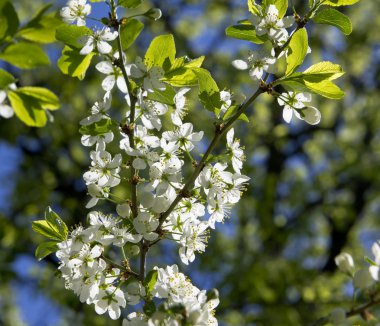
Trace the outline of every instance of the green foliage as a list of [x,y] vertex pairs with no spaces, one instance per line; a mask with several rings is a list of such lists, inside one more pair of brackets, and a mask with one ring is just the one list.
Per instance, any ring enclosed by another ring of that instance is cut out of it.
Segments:
[[195,59],[188,62],[185,57],[177,58],[174,62],[170,69],[165,75],[163,79],[166,82],[175,87],[194,86],[198,84],[198,78],[194,71],[194,68],[200,68],[204,60],[204,56]]
[[156,310],[156,306],[153,300],[149,301],[146,301],[145,305],[143,306],[143,310],[146,315],[148,316],[152,316],[153,314]]
[[12,106],[18,118],[26,124],[26,125],[36,127],[41,127],[45,125],[47,121],[45,110],[55,110],[59,108],[59,101],[57,97],[52,92],[47,89],[38,87],[23,87],[16,90],[8,91],[8,96]]
[[256,35],[256,33],[253,25],[249,24],[238,24],[240,25],[235,25],[227,27],[225,31],[226,35],[233,38],[238,39],[249,41],[253,43],[260,44],[264,43],[265,39],[265,37]]
[[70,48],[69,46],[65,46],[62,51],[62,55],[59,59],[57,63],[59,68],[64,74],[69,75],[73,77],[77,77],[79,80],[83,80],[85,76],[86,72],[90,65],[93,57],[96,53],[90,53],[87,55],[81,55],[77,49]]
[[47,241],[40,244],[39,244],[35,252],[35,254],[36,258],[40,261],[41,260],[50,254],[55,252],[58,250],[57,243],[60,243],[57,241]]
[[1,2],[0,0],[0,40],[4,40],[8,37],[12,37],[17,31],[19,27],[19,19],[14,7],[13,6],[11,2],[2,0]]
[[211,75],[206,69],[198,68],[193,70],[198,77],[199,91],[198,95],[201,102],[206,109],[214,112],[220,109],[222,105],[219,88],[217,84]]
[[261,7],[259,4],[257,4],[255,0],[249,0],[247,1],[248,5],[248,10],[253,14],[258,16],[261,15],[262,8]]
[[143,284],[146,290],[146,293],[149,295],[152,291],[157,281],[158,277],[158,271],[156,270],[152,270],[147,274]]
[[0,60],[3,60],[19,68],[26,69],[30,69],[41,66],[45,65],[49,65],[50,61],[48,57],[42,49],[42,48],[37,45],[30,43],[22,42],[17,43],[9,45],[0,55]]
[[18,31],[17,35],[27,40],[40,43],[51,43],[55,41],[55,34],[57,27],[61,25],[62,21],[53,13],[51,14],[45,15],[46,11],[51,7],[51,4],[48,4],[41,9],[23,28]]
[[66,240],[68,235],[68,229],[66,225],[60,217],[49,207],[48,207],[45,212],[44,220],[37,220],[32,223],[32,227],[35,232],[51,240],[60,242]]
[[5,88],[10,84],[14,83],[15,82],[15,78],[9,73],[6,71],[2,69],[0,69],[0,89],[4,89]]
[[96,136],[105,134],[112,130],[113,130],[118,127],[118,125],[110,119],[104,119],[89,125],[81,126],[79,130],[79,132],[83,135],[85,135]]
[[65,24],[57,28],[55,36],[57,40],[58,40],[71,47],[72,48],[80,50],[83,46],[84,45],[77,41],[82,37],[93,34],[92,33],[92,31],[88,28],[84,26],[67,25]]
[[126,23],[121,26],[120,31],[120,36],[122,41],[122,45],[123,51],[126,51],[135,41],[140,34],[144,27],[143,23],[136,19],[129,19]]
[[153,39],[146,53],[145,58],[145,63],[148,69],[149,69],[155,66],[161,67],[168,71],[174,62],[176,53],[176,49],[173,36],[169,34],[170,35],[162,35],[157,37]]
[[141,4],[143,0],[119,0],[117,4],[126,8],[135,8]]
[[317,13],[313,20],[314,20],[315,23],[332,25],[338,28],[346,35],[347,35],[351,34],[352,30],[352,25],[350,20],[347,16],[340,12],[334,9],[330,8],[327,8]]
[[155,92],[152,92],[148,93],[148,98],[151,100],[156,101],[170,105],[174,105],[174,97],[176,94],[176,92],[171,86],[167,85],[165,90],[163,91],[155,90]]
[[361,0],[325,0],[323,3],[323,5],[336,6],[347,6],[355,4]]
[[320,62],[320,63],[313,65],[302,73],[298,72],[292,74],[276,81],[274,84],[281,84],[295,90],[301,90],[299,91],[307,90],[331,99],[341,99],[344,95],[340,88],[331,81],[342,76],[344,73],[342,69],[339,65],[328,62]]
[[285,16],[288,6],[288,0],[263,0],[263,7],[266,8],[270,5],[275,5],[278,10],[279,14],[278,13],[279,18],[283,18]]
[[288,47],[287,66],[285,75],[287,76],[293,73],[303,62],[308,50],[308,37],[307,32],[305,28],[302,28],[296,32],[292,37]]

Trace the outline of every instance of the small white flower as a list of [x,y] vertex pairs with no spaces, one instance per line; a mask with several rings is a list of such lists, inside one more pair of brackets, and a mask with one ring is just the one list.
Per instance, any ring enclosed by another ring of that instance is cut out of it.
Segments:
[[231,63],[234,67],[240,70],[245,70],[249,69],[249,73],[250,77],[254,80],[258,80],[262,79],[264,72],[265,71],[269,73],[275,73],[276,71],[275,65],[276,59],[272,55],[262,51],[253,51],[255,52],[250,51],[247,59],[239,60],[235,60]]
[[103,314],[108,311],[110,318],[114,320],[118,319],[121,315],[121,311],[120,307],[125,308],[126,302],[123,291],[113,286],[109,286],[105,289],[101,289],[97,297],[100,298],[94,302],[95,307],[95,311],[99,314]]
[[245,159],[244,153],[242,147],[240,147],[240,142],[238,139],[234,139],[234,130],[233,128],[228,131],[228,132],[226,136],[227,140],[227,147],[229,158],[231,158],[233,168],[236,173],[240,174],[240,170],[242,169],[244,159]]
[[[124,94],[128,94],[128,89],[124,78],[121,69],[114,64],[110,61],[103,61],[96,64],[96,69],[107,76],[102,82],[102,88],[107,92],[111,91],[116,84],[119,90]],[[115,53],[114,58],[117,59],[119,58],[119,53]]]
[[182,125],[182,120],[185,116],[187,112],[186,109],[186,99],[185,95],[190,91],[190,88],[183,88],[178,91],[174,98],[175,108],[174,112],[171,114],[171,118],[173,122],[176,126],[178,126]]
[[311,94],[307,93],[299,93],[290,92],[286,93],[282,93],[277,99],[280,106],[284,106],[283,113],[283,118],[288,124],[291,121],[293,114],[299,119],[307,122],[308,124],[315,125],[319,123],[321,119],[321,114],[319,110],[314,107],[304,104],[311,102]]
[[118,35],[117,31],[111,32],[110,27],[106,27],[101,30],[96,30],[93,34],[88,36],[84,36],[81,40],[85,45],[80,52],[81,55],[86,55],[94,51],[95,47],[97,51],[101,54],[109,54],[112,50],[112,46],[106,42],[115,40]]
[[60,12],[62,18],[64,22],[69,23],[77,22],[77,26],[85,26],[86,24],[86,18],[91,12],[91,5],[86,3],[88,1],[86,0],[71,0],[67,2],[67,7],[63,7]]
[[[5,102],[7,97],[7,91],[5,90],[0,90],[0,116],[6,119],[10,118],[14,115],[14,111],[12,107]],[[7,89],[16,90],[16,84],[12,83],[5,88]]]
[[352,274],[354,271],[355,267],[353,259],[351,255],[347,253],[342,253],[335,257],[335,262],[338,268],[344,273]]
[[141,57],[137,57],[135,63],[130,65],[127,67],[131,76],[134,78],[144,78],[143,82],[143,86],[146,91],[150,92],[154,92],[155,89],[161,91],[166,89],[165,83],[161,81],[164,75],[164,70],[160,67],[153,67],[148,70],[144,62]]
[[377,266],[370,266],[369,268],[370,274],[371,272],[372,277],[375,281],[379,281],[380,263],[380,247],[378,242],[375,242],[372,246],[372,252],[375,258],[374,261],[376,265]]
[[151,215],[150,213],[146,212],[140,212],[137,217],[133,220],[133,224],[136,230],[139,234],[143,235],[144,239],[145,239],[149,241],[153,241],[157,239],[158,238],[158,234],[154,232],[157,228],[159,224],[159,223],[158,219]]
[[194,142],[198,142],[202,139],[203,135],[203,131],[193,133],[193,125],[190,123],[186,123],[182,125],[175,131],[167,131],[163,133],[163,138],[167,140],[167,141],[174,142],[180,146],[183,150],[187,151],[191,151],[194,147],[193,141]]
[[288,33],[286,29],[292,26],[295,20],[293,16],[288,16],[281,19],[280,20],[278,16],[279,12],[275,5],[268,5],[265,15],[258,16],[254,15],[251,19],[252,24],[255,26],[257,36],[261,36],[267,34],[270,40],[276,45],[281,45],[285,43],[288,38]]

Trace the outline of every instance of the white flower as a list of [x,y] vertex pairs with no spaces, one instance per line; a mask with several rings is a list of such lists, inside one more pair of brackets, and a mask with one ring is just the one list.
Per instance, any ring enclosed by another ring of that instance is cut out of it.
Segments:
[[137,57],[135,63],[130,65],[127,67],[130,73],[133,78],[144,78],[143,85],[144,89],[149,92],[154,92],[155,89],[160,90],[166,90],[166,84],[160,80],[164,77],[164,70],[160,67],[153,67],[148,70],[144,62],[141,57]]
[[158,238],[158,234],[154,232],[157,228],[159,224],[159,223],[158,219],[151,215],[150,213],[146,212],[140,212],[137,217],[133,220],[133,224],[137,232],[142,235],[145,239],[149,241],[153,241],[157,239]]
[[273,56],[262,51],[253,51],[255,52],[250,51],[247,59],[241,60],[235,60],[231,63],[234,67],[240,70],[245,70],[249,69],[249,73],[250,77],[254,80],[258,80],[262,79],[264,72],[265,71],[269,73],[275,73],[276,69],[275,66],[276,60]]
[[380,247],[378,242],[375,242],[372,246],[372,252],[375,258],[374,263],[375,261],[376,266],[370,266],[369,268],[370,274],[371,272],[372,277],[375,281],[379,281],[380,262]]
[[195,252],[204,252],[205,250],[208,237],[208,231],[207,233],[208,226],[208,222],[201,222],[196,225],[192,223],[186,223],[183,228],[183,234],[181,237],[180,242],[182,246],[179,250],[179,254],[182,262],[187,265],[191,262],[193,262],[195,258]]
[[144,126],[149,130],[154,129],[161,130],[162,125],[161,121],[159,117],[165,114],[168,110],[167,105],[159,102],[146,99],[147,93],[141,91],[138,96],[137,107],[136,115],[141,115],[141,120]]
[[117,31],[111,32],[110,27],[106,27],[101,30],[96,30],[93,34],[88,36],[84,36],[81,40],[85,45],[80,52],[81,55],[86,55],[94,51],[95,47],[100,54],[109,54],[112,50],[112,46],[105,41],[111,41],[115,40],[118,35]]
[[175,108],[174,112],[171,115],[172,123],[178,126],[182,125],[182,120],[186,114],[186,98],[185,96],[188,91],[190,91],[190,88],[181,88],[177,93],[174,98]]
[[[110,61],[102,61],[95,66],[98,71],[108,76],[102,81],[102,88],[107,92],[111,91],[116,84],[119,90],[124,94],[128,94],[128,89],[124,78],[121,69]],[[115,53],[114,58],[117,59],[119,58],[119,53]]]
[[254,15],[251,19],[252,24],[255,26],[257,36],[261,36],[267,34],[270,40],[276,45],[281,45],[285,43],[288,38],[288,33],[286,29],[292,26],[294,22],[294,17],[290,16],[284,17],[283,19],[279,19],[278,14],[279,14],[278,10],[275,5],[268,5],[265,15],[258,16]]
[[234,130],[233,128],[228,131],[228,132],[226,136],[227,140],[227,148],[229,157],[232,161],[232,165],[235,172],[240,174],[240,170],[242,169],[244,159],[245,159],[244,153],[242,147],[240,147],[240,142],[238,139],[234,139]]
[[168,141],[177,143],[180,147],[181,148],[186,151],[191,151],[194,147],[193,141],[194,142],[198,142],[202,139],[203,135],[203,131],[193,133],[193,125],[190,123],[186,123],[182,125],[175,131],[167,131],[163,133],[163,138],[167,140]]
[[112,98],[112,97],[110,92],[107,92],[104,96],[102,101],[98,101],[92,106],[91,111],[91,115],[88,117],[80,121],[80,124],[85,126],[90,125],[103,119],[108,119],[108,117],[107,110],[108,112],[111,106]]
[[[7,99],[7,94],[6,90],[0,90],[0,116],[6,119],[10,118],[14,115],[14,111],[12,107],[9,105],[5,103],[6,97]],[[12,90],[16,90],[16,84],[13,83],[9,85],[6,87]]]
[[299,93],[289,92],[287,93],[282,93],[277,99],[280,106],[284,106],[283,113],[283,118],[288,124],[292,120],[293,112],[298,119],[303,120],[312,125],[315,125],[319,123],[321,119],[321,114],[319,110],[314,107],[308,106],[305,103],[311,102],[311,95],[308,93]]
[[335,262],[338,268],[344,273],[353,274],[355,267],[353,259],[351,255],[347,253],[342,253],[335,257]]
[[64,22],[69,23],[69,24],[74,22],[77,21],[77,26],[86,26],[86,21],[85,23],[86,18],[91,12],[91,5],[86,3],[88,1],[86,0],[69,0],[67,4],[67,7],[63,7],[60,12],[62,18]]
[[99,314],[103,314],[108,311],[110,318],[114,320],[118,319],[121,315],[121,311],[120,307],[125,308],[126,302],[123,291],[113,286],[109,286],[105,289],[101,289],[97,297],[100,298],[94,302],[95,307],[95,311]]

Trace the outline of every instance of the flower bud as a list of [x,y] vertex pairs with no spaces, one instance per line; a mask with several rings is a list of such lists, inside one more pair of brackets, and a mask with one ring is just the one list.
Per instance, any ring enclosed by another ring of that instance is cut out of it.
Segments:
[[346,320],[346,311],[342,308],[335,308],[331,313],[329,317],[329,321],[334,325],[337,325],[345,322]]
[[354,268],[355,268],[353,259],[351,255],[347,253],[342,253],[335,257],[335,262],[340,271],[341,271],[344,273],[352,274],[354,272]]
[[362,289],[364,289],[370,287],[374,282],[374,281],[368,269],[361,269],[363,270],[359,270],[355,273],[353,283],[355,288]]
[[161,18],[162,14],[161,10],[157,8],[152,8],[143,14],[143,15],[148,18],[153,20],[157,20]]
[[130,207],[128,203],[123,203],[125,204],[121,204],[117,205],[116,210],[119,216],[123,217],[124,218],[130,215],[131,211]]
[[133,257],[139,255],[140,251],[140,249],[138,245],[130,244],[132,243],[127,243],[125,247],[125,253],[127,256],[128,257]]

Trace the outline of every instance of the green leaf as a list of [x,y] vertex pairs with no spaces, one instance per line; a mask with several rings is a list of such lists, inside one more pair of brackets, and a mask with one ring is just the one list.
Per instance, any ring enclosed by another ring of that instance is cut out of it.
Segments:
[[32,222],[32,227],[35,232],[47,238],[60,242],[66,240],[68,235],[68,229],[66,225],[58,215],[49,207],[45,210],[45,220],[40,220]]
[[198,81],[198,78],[191,68],[182,67],[177,69],[173,71],[169,71],[162,80],[167,83],[175,87],[193,86],[197,85]]
[[265,9],[270,5],[275,5],[278,10],[279,14],[278,15],[279,18],[283,18],[285,16],[288,6],[288,0],[263,0],[263,4],[265,4]]
[[151,317],[156,310],[156,306],[153,300],[149,300],[151,301],[146,301],[144,307],[143,305],[143,310],[145,314],[149,317]]
[[261,11],[262,9],[260,5],[255,2],[257,1],[253,0],[249,0],[247,1],[248,5],[248,10],[253,14],[259,16],[261,15]]
[[17,34],[19,36],[30,41],[42,43],[51,43],[55,41],[55,34],[57,27],[63,24],[61,20],[57,18],[55,14],[53,13],[45,15],[46,11],[52,6],[52,4],[48,4],[41,9],[34,18],[23,27]]
[[69,75],[73,77],[77,77],[79,80],[83,80],[85,76],[86,72],[90,65],[93,57],[96,53],[90,53],[86,56],[79,54],[79,50],[73,49],[66,45],[62,51],[62,55],[59,59],[57,63],[60,70],[65,74]]
[[72,48],[79,49],[79,50],[83,48],[83,44],[79,43],[78,40],[83,37],[87,35],[91,35],[92,31],[88,28],[84,26],[67,25],[65,24],[57,28],[55,35],[56,39],[64,43]]
[[61,236],[63,240],[67,239],[68,233],[68,229],[66,225],[63,220],[59,217],[57,213],[55,213],[49,206],[45,211],[45,220],[54,228],[58,231]]
[[144,24],[138,20],[136,19],[129,19],[126,24],[122,25],[120,30],[120,34],[122,45],[123,51],[125,51],[132,45],[139,35],[143,29],[144,28]]
[[15,78],[9,73],[6,71],[2,69],[0,69],[0,89],[5,89],[8,85],[13,83],[15,82]]
[[200,57],[199,57],[190,61],[185,63],[185,67],[194,68],[200,68],[202,65],[204,61],[205,57],[206,56],[202,56]]
[[151,100],[160,102],[166,104],[170,105],[174,105],[174,98],[176,94],[175,90],[171,87],[168,85],[167,85],[165,90],[164,91],[160,91],[155,89],[154,92],[149,92],[148,94],[148,98]]
[[40,106],[38,101],[31,97],[21,94],[16,91],[8,91],[8,98],[10,101],[11,105],[14,110],[17,117],[28,126],[37,127],[42,127],[46,124],[47,120],[46,114],[44,110]]
[[135,8],[141,4],[143,0],[119,0],[118,3],[118,5],[128,8]]
[[21,42],[20,43],[12,44],[7,47],[0,55],[0,60],[3,60],[19,68],[24,69],[29,69],[45,65],[49,65],[50,61],[48,57],[44,52],[42,48],[37,45],[29,43]]
[[307,75],[313,77],[322,77],[324,80],[327,76],[329,80],[333,80],[338,78],[341,77],[344,73],[341,66],[328,61],[323,61],[312,66],[303,72],[304,75]]
[[258,36],[257,37],[255,29],[253,25],[244,24],[240,24],[238,25],[230,26],[226,28],[225,32],[228,37],[249,41],[253,43],[260,44],[264,43],[265,39],[264,37]]
[[344,97],[344,92],[330,80],[325,80],[317,82],[314,82],[305,80],[304,83],[307,88],[311,91],[315,93],[330,99],[340,99]]
[[145,63],[148,69],[154,66],[164,67],[164,70],[169,70],[173,63],[175,59],[176,50],[173,35],[162,35],[153,39],[146,53],[145,58]]
[[83,135],[88,135],[93,136],[102,135],[107,133],[117,127],[117,124],[115,123],[110,119],[104,119],[89,125],[81,126],[79,130],[79,132]]
[[52,110],[56,110],[60,107],[60,103],[58,98],[54,93],[49,90],[45,88],[28,86],[29,87],[24,87],[20,88],[13,92],[15,92],[30,97],[38,101],[42,109]]
[[35,252],[35,254],[36,258],[40,261],[41,260],[50,254],[56,252],[58,249],[57,242],[55,241],[47,241],[49,242],[44,242],[39,245],[38,246]]
[[156,270],[151,270],[147,275],[144,281],[144,286],[148,295],[151,293],[157,281],[158,277],[158,271]]
[[199,93],[198,95],[201,102],[205,108],[213,112],[221,108],[222,104],[220,97],[220,92],[216,82],[215,81],[207,70],[200,68],[196,68],[194,71],[198,77],[199,89]]
[[5,1],[1,1],[0,4],[0,40],[13,36],[17,31],[19,27],[19,19],[14,7],[11,3],[12,2]]
[[308,47],[308,37],[306,29],[302,28],[295,33],[291,39],[288,47],[287,66],[285,75],[287,76],[291,74],[302,64],[307,53]]
[[332,25],[340,29],[343,33],[343,34],[347,35],[351,34],[352,30],[352,25],[350,20],[347,16],[340,12],[336,10],[331,8],[327,8],[317,13],[317,14],[314,18],[315,23]]
[[373,266],[377,266],[377,264],[371,259],[367,256],[365,256],[364,259],[366,262]]
[[325,0],[323,3],[323,5],[336,6],[345,6],[352,5],[360,1],[361,0]]

